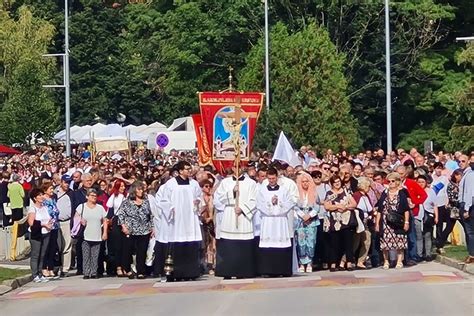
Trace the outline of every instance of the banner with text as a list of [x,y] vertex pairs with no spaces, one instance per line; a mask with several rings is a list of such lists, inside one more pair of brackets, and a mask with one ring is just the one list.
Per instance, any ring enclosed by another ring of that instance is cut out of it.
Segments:
[[240,146],[240,159],[244,165],[249,161],[252,144],[257,122],[262,108],[264,97],[264,93],[248,92],[202,92],[198,94],[201,114],[202,124],[210,148],[211,158],[216,169],[222,174],[224,169],[232,166],[236,155],[235,148]]

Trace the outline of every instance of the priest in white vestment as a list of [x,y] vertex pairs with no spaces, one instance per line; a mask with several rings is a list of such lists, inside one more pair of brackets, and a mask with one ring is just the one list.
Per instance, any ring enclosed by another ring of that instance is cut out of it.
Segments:
[[[238,278],[250,278],[256,276],[255,255],[255,249],[253,227],[252,219],[255,211],[257,188],[256,182],[243,175],[236,179],[233,175],[222,180],[214,194],[214,203],[216,210],[222,219],[217,227],[216,238],[216,246],[217,250],[215,275],[227,278],[235,277]],[[238,205],[236,205],[237,189],[237,180],[239,181],[239,196]]]
[[271,276],[292,276],[293,255],[293,251],[291,239],[293,236],[293,229],[290,230],[287,215],[292,210],[295,205],[294,200],[289,191],[286,187],[278,185],[278,171],[272,167],[267,170],[268,186],[261,186],[257,198],[257,208],[261,214],[261,227],[258,254],[258,270],[262,275]]
[[164,262],[160,262],[170,254],[172,258],[174,271],[168,279],[197,279],[200,275],[200,250],[202,239],[199,217],[199,205],[202,191],[197,181],[190,178],[191,166],[187,161],[180,161],[177,165],[178,174],[175,178],[169,179],[157,195],[157,202],[161,213],[159,227],[157,243],[157,249],[162,252],[158,264],[160,267],[164,266]]

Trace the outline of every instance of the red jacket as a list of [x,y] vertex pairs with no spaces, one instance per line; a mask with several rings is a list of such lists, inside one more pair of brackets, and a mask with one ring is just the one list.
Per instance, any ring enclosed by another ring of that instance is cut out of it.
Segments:
[[409,197],[411,201],[415,205],[413,209],[413,216],[417,216],[419,212],[419,205],[424,203],[424,202],[427,198],[427,194],[426,192],[415,180],[407,178],[403,184],[406,189],[407,189]]

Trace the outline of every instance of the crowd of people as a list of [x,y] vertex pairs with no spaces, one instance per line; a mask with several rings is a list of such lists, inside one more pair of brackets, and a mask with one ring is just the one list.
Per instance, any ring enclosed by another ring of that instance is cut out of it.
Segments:
[[443,153],[422,155],[414,148],[406,153],[402,148],[385,155],[383,150],[367,151],[352,155],[344,151],[335,155],[330,149],[319,157],[308,145],[299,149],[300,164],[291,166],[281,161],[273,161],[270,152],[253,153],[250,162],[240,169],[234,168],[226,170],[224,175],[218,174],[212,166],[199,166],[196,152],[171,151],[170,155],[139,148],[127,160],[119,154],[99,154],[92,162],[90,152],[83,148],[75,149],[73,157],[66,157],[61,149],[42,148],[37,151],[0,159],[2,178],[0,185],[0,211],[4,228],[26,217],[27,235],[31,245],[31,269],[35,282],[46,282],[71,275],[73,269],[85,279],[109,276],[136,278],[159,277],[163,282],[173,280],[193,280],[206,273],[226,278],[277,277],[326,269],[333,271],[376,268],[401,268],[432,260],[435,251],[441,254],[457,221],[463,226],[469,256],[464,261],[474,264],[474,153]]

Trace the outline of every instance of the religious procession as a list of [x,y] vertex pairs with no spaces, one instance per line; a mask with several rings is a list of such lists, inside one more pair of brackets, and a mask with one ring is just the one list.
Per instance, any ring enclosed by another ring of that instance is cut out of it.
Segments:
[[473,211],[474,153],[419,153],[415,147],[408,152],[401,148],[386,154],[382,149],[355,153],[326,151],[318,154],[310,145],[295,150],[282,131],[274,152],[253,152],[251,146],[263,100],[263,93],[205,92],[199,94],[201,113],[193,116],[198,150],[191,152],[172,150],[167,154],[142,147],[135,148],[126,159],[117,152],[91,153],[88,148],[78,147],[73,157],[65,157],[63,148],[56,150],[46,146],[34,152],[14,154],[2,159],[2,180],[0,187],[3,226],[15,225],[18,236],[28,238],[31,247],[30,266],[34,283],[44,283],[76,275],[88,279],[114,277],[134,279],[157,278],[162,282],[198,280],[204,275],[227,279],[288,277],[324,270],[332,272],[373,269],[400,269],[431,261],[436,253],[442,254],[447,243],[466,242],[469,255],[464,264],[474,263],[474,216]]

